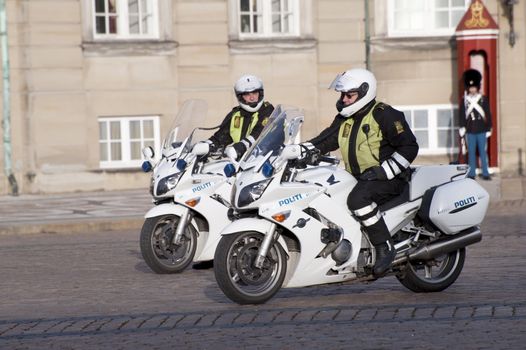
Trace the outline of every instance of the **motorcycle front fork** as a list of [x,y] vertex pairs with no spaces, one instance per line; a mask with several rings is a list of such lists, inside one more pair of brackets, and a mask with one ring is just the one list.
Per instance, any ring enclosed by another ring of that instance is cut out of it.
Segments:
[[263,266],[264,261],[267,255],[269,248],[271,244],[274,240],[274,237],[277,225],[275,223],[271,223],[271,226],[267,234],[266,234],[260,247],[256,258],[254,262],[254,266],[257,268],[261,269]]
[[180,245],[182,237],[184,233],[184,231],[189,222],[191,218],[191,212],[189,208],[185,207],[184,207],[183,211],[179,219],[175,233],[173,240],[173,244],[176,245]]

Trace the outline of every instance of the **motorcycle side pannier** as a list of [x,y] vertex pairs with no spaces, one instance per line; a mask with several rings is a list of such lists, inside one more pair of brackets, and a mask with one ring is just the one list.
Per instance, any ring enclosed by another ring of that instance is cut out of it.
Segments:
[[425,223],[430,224],[446,234],[454,234],[470,227],[480,225],[483,220],[489,204],[489,193],[475,181],[471,179],[467,178],[455,181],[430,189],[424,194],[421,207],[419,211],[419,216],[423,219]]

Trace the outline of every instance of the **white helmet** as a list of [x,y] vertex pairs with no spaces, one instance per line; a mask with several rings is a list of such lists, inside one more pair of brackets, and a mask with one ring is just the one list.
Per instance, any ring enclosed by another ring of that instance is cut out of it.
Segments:
[[[242,75],[237,81],[234,86],[234,90],[239,103],[240,107],[249,112],[257,112],[263,103],[264,94],[264,90],[262,81],[257,77],[253,75]],[[245,93],[252,92],[257,90],[259,93],[259,97],[257,102],[250,104],[246,104],[246,103],[242,96]]]
[[344,106],[343,101],[343,94],[337,102],[336,107],[340,115],[347,118],[351,116],[369,103],[376,97],[377,83],[376,79],[372,73],[365,69],[352,69],[344,72],[344,73],[337,75],[333,82],[331,84],[329,88],[342,93],[347,92],[358,92],[358,99],[353,103],[347,106]]

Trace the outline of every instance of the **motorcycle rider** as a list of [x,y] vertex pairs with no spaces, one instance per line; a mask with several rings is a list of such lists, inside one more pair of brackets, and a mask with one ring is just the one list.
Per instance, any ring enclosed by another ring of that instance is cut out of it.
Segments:
[[219,148],[226,147],[225,153],[235,159],[238,160],[254,142],[268,121],[268,118],[274,109],[273,105],[264,100],[264,91],[263,82],[257,76],[247,74],[240,77],[234,85],[234,91],[238,101],[239,105],[233,108],[225,117],[219,129],[208,141],[212,150]]
[[417,155],[419,147],[415,137],[406,121],[403,113],[384,103],[375,101],[377,82],[373,74],[365,69],[351,69],[337,76],[330,87],[341,93],[336,105],[338,113],[330,126],[325,129],[317,136],[302,145],[308,148],[316,148],[323,154],[340,148],[346,169],[359,181],[348,196],[347,204],[350,211],[361,223],[376,251],[376,258],[373,272],[377,277],[387,271],[396,254],[393,242],[378,206],[402,192],[405,186],[410,164]]
[[[226,116],[217,131],[206,141],[209,145],[210,151],[214,151],[220,148],[225,148],[225,154],[238,161],[248,149],[255,141],[268,121],[268,119],[274,109],[272,104],[264,100],[264,88],[262,80],[255,75],[245,74],[240,77],[236,82],[234,86],[234,91],[238,101],[239,105],[233,108]],[[193,269],[207,269],[213,267],[213,261],[204,261],[193,265]]]

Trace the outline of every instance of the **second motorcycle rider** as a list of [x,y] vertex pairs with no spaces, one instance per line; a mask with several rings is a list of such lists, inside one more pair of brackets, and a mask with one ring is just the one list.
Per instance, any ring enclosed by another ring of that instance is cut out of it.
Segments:
[[[274,109],[273,105],[264,100],[264,89],[262,80],[256,76],[247,74],[240,77],[234,85],[234,91],[238,101],[239,105],[233,108],[226,116],[222,122],[218,130],[206,141],[209,145],[211,152],[221,148],[225,148],[224,153],[232,159],[239,160],[257,138],[267,123],[269,117]],[[213,266],[213,261],[205,261],[193,265],[193,269],[207,269]]]
[[211,149],[224,147],[232,145],[225,150],[226,154],[236,159],[240,159],[242,156],[260,134],[268,119],[274,109],[273,105],[264,100],[264,90],[262,80],[253,75],[243,75],[237,81],[234,86],[234,91],[239,102],[239,106],[234,107],[227,115],[224,119],[219,129],[209,140]]
[[322,155],[340,148],[346,169],[359,181],[348,196],[347,205],[352,214],[360,221],[376,250],[376,259],[373,271],[376,276],[384,274],[391,264],[396,254],[392,240],[378,206],[401,193],[405,187],[408,168],[417,155],[419,148],[415,137],[406,121],[403,113],[384,103],[375,101],[377,85],[374,75],[366,69],[351,69],[337,76],[330,87],[341,93],[336,105],[338,113],[331,125],[314,138],[302,144],[308,148],[318,148]]

